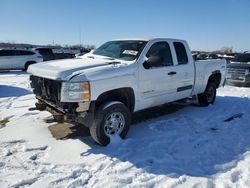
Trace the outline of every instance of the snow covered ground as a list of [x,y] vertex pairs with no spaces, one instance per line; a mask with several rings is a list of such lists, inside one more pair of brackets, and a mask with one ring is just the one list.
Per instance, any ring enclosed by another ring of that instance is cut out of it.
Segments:
[[[107,147],[101,147],[95,144],[90,136],[76,137],[57,141],[51,134],[47,127],[56,123],[46,123],[45,120],[51,117],[48,112],[31,111],[27,110],[34,106],[35,100],[29,86],[29,75],[23,72],[10,72],[8,73],[0,73],[0,120],[9,119],[5,126],[0,125],[0,187],[65,187],[171,187],[192,187],[196,188],[203,187],[237,187],[241,188],[250,187],[250,88],[227,87],[219,89],[215,105],[203,108],[194,106],[188,106],[180,109],[173,113],[168,113],[151,119],[146,117],[147,115],[138,116],[136,122],[132,125],[126,141],[116,140]],[[224,123],[226,118],[239,113],[243,113],[242,117]],[[157,109],[161,115],[166,107]]]

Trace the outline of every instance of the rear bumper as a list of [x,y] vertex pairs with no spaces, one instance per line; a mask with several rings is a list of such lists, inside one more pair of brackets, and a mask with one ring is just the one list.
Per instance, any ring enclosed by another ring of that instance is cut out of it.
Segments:
[[238,65],[232,65],[228,67],[227,66],[226,82],[227,84],[232,85],[246,86],[250,85],[250,76],[249,67],[242,64]]
[[234,79],[230,77],[227,77],[226,82],[228,85],[242,86],[242,87],[246,86],[250,86],[250,74],[249,74],[247,75],[246,75],[240,79]]
[[241,81],[237,80],[227,79],[226,81],[226,85],[229,85],[243,87],[250,87],[250,81]]

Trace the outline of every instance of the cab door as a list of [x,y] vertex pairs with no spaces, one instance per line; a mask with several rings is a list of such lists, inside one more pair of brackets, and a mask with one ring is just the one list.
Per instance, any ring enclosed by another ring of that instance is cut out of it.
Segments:
[[[144,58],[143,62],[140,62],[139,67],[139,79],[140,97],[144,103],[141,104],[141,108],[146,108],[159,105],[173,100],[177,89],[176,85],[177,71],[174,65],[173,58],[169,43],[166,41],[160,41],[152,44],[146,53],[146,57]],[[152,63],[148,67],[147,60],[151,60],[152,56],[157,58],[161,60],[160,61]]]
[[0,69],[12,69],[14,64],[16,63],[16,58],[14,52],[14,50],[1,50],[0,53]]
[[187,51],[190,51],[186,43],[179,41],[173,41],[172,45],[173,45],[174,52],[174,56],[176,64],[175,69],[177,73],[177,75],[176,79],[178,79],[179,80],[175,82],[177,88],[176,92],[177,91],[175,100],[184,99],[182,98],[190,97],[192,93],[193,87],[194,89],[194,85],[195,69],[194,64],[192,56],[191,57],[187,55]]

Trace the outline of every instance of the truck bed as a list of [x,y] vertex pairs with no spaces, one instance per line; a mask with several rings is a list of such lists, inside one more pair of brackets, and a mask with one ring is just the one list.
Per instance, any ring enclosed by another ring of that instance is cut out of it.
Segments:
[[206,88],[206,84],[208,80],[209,75],[214,72],[216,71],[220,71],[221,75],[221,82],[219,86],[222,86],[224,82],[226,73],[226,60],[220,59],[216,59],[214,60],[198,60],[194,62],[195,67],[196,71],[195,82],[195,87],[193,91],[193,95],[195,95],[204,92],[205,88]]

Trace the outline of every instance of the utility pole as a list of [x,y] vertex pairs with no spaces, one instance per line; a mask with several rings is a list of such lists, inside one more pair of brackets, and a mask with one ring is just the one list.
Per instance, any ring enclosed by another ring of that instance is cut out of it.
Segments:
[[79,36],[80,48],[82,45],[82,38],[81,27],[79,27]]

